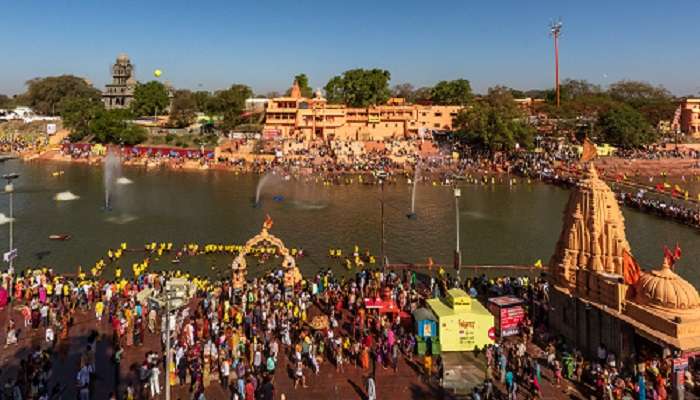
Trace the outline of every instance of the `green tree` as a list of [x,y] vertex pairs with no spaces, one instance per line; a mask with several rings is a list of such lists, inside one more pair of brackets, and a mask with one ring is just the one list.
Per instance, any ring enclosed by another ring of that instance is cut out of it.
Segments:
[[57,76],[33,79],[26,82],[27,86],[27,90],[23,96],[23,101],[37,113],[47,115],[57,115],[61,113],[61,103],[64,99],[71,98],[86,98],[94,100],[99,100],[101,95],[99,91],[92,86],[89,82],[82,78],[70,75]]
[[169,118],[169,122],[172,126],[180,128],[188,126],[194,122],[197,105],[194,94],[188,90],[178,90],[174,93]]
[[409,83],[401,83],[403,84],[398,84],[393,87],[391,93],[392,97],[404,98],[408,103],[413,103],[415,100],[414,92],[415,94],[415,89],[413,85]]
[[388,100],[391,94],[389,87],[390,75],[389,71],[378,69],[353,69],[344,72],[342,75],[331,78],[325,87],[326,97],[330,103],[343,103],[351,107],[366,107],[370,105],[383,104]]
[[657,133],[648,122],[643,115],[628,104],[617,104],[601,114],[598,121],[597,126],[599,134],[599,138],[608,143],[625,148],[633,148],[652,143],[657,139]]
[[[313,90],[309,85],[309,81],[307,75],[303,73],[295,75],[294,80],[300,88],[301,94],[303,97],[310,98],[313,96]],[[291,88],[287,90],[286,94],[288,97],[291,93]]]
[[655,86],[647,82],[623,80],[618,82],[611,84],[608,90],[610,97],[618,101],[626,103],[640,112],[652,126],[656,126],[659,121],[672,118],[674,112],[677,106],[677,101],[669,91],[661,86]]
[[147,133],[144,128],[133,124],[128,121],[134,116],[128,109],[114,109],[112,110],[100,110],[90,122],[89,127],[90,132],[94,135],[94,140],[100,143],[107,143],[133,145],[143,142],[147,137]]
[[138,84],[134,91],[134,99],[130,106],[135,116],[152,116],[156,114],[156,112],[164,113],[169,104],[168,90],[165,85],[157,81],[150,81],[144,84]]
[[523,147],[531,147],[533,142],[534,130],[516,104],[512,95],[507,88],[499,87],[490,88],[487,95],[473,100],[456,116],[455,125],[457,132],[457,137],[472,145],[494,151],[513,149],[516,143]]
[[466,105],[473,97],[473,95],[469,80],[464,79],[456,79],[458,80],[446,81],[439,81],[431,91],[431,99],[433,103],[440,105]]
[[201,112],[206,114],[210,114],[209,109],[209,103],[212,97],[211,93],[207,91],[197,91],[193,93],[193,97],[195,102],[197,112]]
[[90,134],[90,124],[99,113],[104,111],[104,106],[101,101],[85,97],[67,98],[61,101],[61,116],[64,126],[71,130],[69,137],[71,141],[77,141],[81,140]]
[[0,94],[0,109],[9,109],[14,107],[14,103],[13,99],[6,95],[2,94]]
[[216,98],[214,107],[216,111],[223,114],[223,120],[221,126],[224,130],[232,130],[239,124],[242,122],[241,115],[245,106],[245,100],[251,97],[253,94],[252,90],[248,86],[240,84],[234,84],[228,89],[216,92],[214,97]]
[[413,102],[418,103],[427,103],[431,101],[431,97],[432,87],[422,87],[417,89],[416,89],[413,94]]

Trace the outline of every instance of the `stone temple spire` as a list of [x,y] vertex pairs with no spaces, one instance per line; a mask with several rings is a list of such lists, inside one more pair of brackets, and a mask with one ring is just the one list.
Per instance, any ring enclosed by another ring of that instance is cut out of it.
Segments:
[[623,275],[623,251],[630,251],[630,247],[625,235],[624,219],[613,192],[599,177],[595,168],[591,162],[584,173],[583,177],[570,196],[564,214],[562,231],[555,252],[550,261],[551,274],[556,285],[565,290],[586,294],[590,291],[597,291],[595,275]]
[[297,81],[295,80],[290,90],[290,97],[297,99],[302,97],[301,92],[301,90]]

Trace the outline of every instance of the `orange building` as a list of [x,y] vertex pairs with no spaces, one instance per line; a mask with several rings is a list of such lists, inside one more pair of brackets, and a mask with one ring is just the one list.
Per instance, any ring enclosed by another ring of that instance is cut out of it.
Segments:
[[700,138],[700,98],[689,98],[683,100],[676,112],[672,125],[672,129],[679,129],[681,132],[696,138]]
[[418,137],[431,131],[451,130],[454,118],[462,107],[459,106],[429,106],[406,104],[403,99],[391,98],[386,105],[381,105],[359,108],[348,107],[344,105],[329,104],[319,91],[312,99],[302,97],[296,81],[289,96],[270,99],[266,111],[266,118],[263,131],[263,138],[296,138],[308,140],[315,139],[329,140],[334,139],[366,141]]

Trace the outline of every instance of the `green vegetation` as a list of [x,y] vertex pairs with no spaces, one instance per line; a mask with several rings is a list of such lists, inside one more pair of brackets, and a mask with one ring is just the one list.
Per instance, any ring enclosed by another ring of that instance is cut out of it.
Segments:
[[215,94],[218,111],[223,114],[223,120],[220,127],[226,131],[234,129],[238,125],[243,122],[241,115],[243,112],[245,105],[245,100],[253,95],[252,90],[248,86],[240,84],[234,84],[228,89],[216,92]]
[[333,77],[326,85],[325,89],[327,100],[331,103],[343,103],[351,107],[365,107],[378,104],[383,104],[390,98],[391,94],[388,83],[390,79],[390,75],[389,71],[378,69],[364,70],[366,69],[354,69],[346,71],[341,75]]
[[458,80],[446,81],[441,81],[432,88],[430,94],[430,99],[434,104],[443,105],[467,105],[473,97],[470,82],[464,79],[456,79]]
[[627,104],[622,103],[613,105],[611,108],[601,113],[598,123],[599,137],[602,141],[625,148],[637,147],[644,144],[652,143],[658,139],[657,133],[652,127],[642,113]]
[[61,114],[65,100],[84,98],[97,101],[100,101],[100,92],[89,83],[85,79],[71,75],[62,75],[53,77],[37,78],[27,81],[27,91],[19,98],[19,103],[29,105],[37,114],[48,115],[57,115]]
[[65,99],[62,103],[62,108],[61,115],[65,127],[70,129],[71,133],[69,137],[71,141],[77,141],[81,140],[90,134],[90,123],[94,120],[98,113],[104,112],[104,106],[101,101],[90,98],[71,98]]
[[[308,85],[308,78],[306,74],[302,73],[294,76],[294,81],[296,81],[300,88],[301,94],[303,97],[310,98],[313,96],[313,92],[312,88]],[[287,90],[286,95],[289,96],[291,92],[291,88]]]
[[139,116],[154,116],[157,112],[164,113],[169,104],[168,90],[165,85],[157,81],[151,81],[144,84],[138,84],[134,91],[134,99],[131,105],[131,109],[134,115]]
[[169,118],[169,122],[172,127],[181,128],[188,126],[194,122],[197,109],[197,100],[191,91],[187,90],[178,90],[174,92]]
[[125,109],[116,109],[112,110],[99,110],[89,124],[89,132],[94,135],[94,141],[101,143],[109,143],[131,145],[138,144],[146,140],[148,136],[145,128],[133,124],[128,122],[133,116],[129,110]]
[[531,147],[535,130],[527,121],[525,117],[516,104],[512,95],[508,89],[501,87],[489,88],[488,94],[478,99],[473,99],[455,118],[455,127],[457,138],[471,145],[493,151],[509,150],[514,148],[516,143],[523,147]]

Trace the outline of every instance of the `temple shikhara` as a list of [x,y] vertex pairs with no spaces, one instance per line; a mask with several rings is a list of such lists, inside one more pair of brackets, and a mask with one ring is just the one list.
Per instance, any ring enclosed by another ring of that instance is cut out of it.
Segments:
[[650,271],[642,271],[637,265],[626,237],[624,219],[613,192],[598,176],[591,163],[587,168],[581,181],[571,194],[564,215],[563,228],[550,264],[550,326],[573,342],[580,349],[594,353],[600,344],[623,358],[631,354],[639,354],[645,348],[667,349],[679,355],[688,354],[700,350],[700,297],[694,287],[672,270],[672,260],[666,259],[660,268]]

